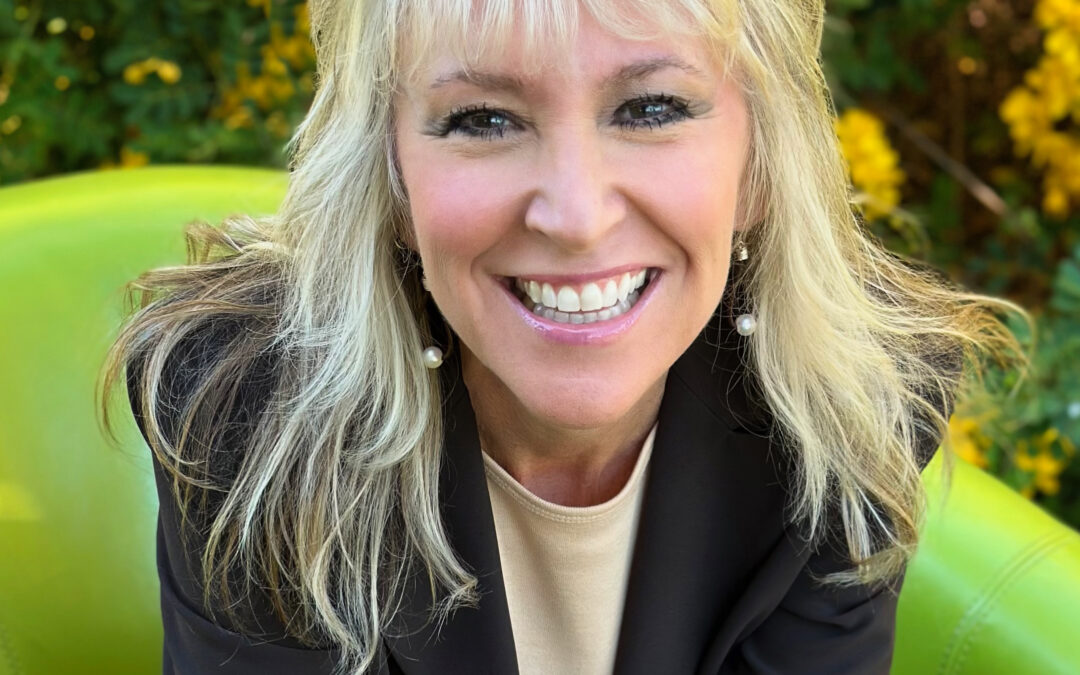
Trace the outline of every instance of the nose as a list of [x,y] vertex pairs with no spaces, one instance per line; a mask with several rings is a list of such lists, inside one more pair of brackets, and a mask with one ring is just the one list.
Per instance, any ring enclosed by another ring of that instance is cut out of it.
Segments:
[[551,132],[538,155],[535,186],[525,217],[525,224],[528,229],[542,234],[568,252],[585,252],[597,246],[626,216],[626,204],[616,187],[616,168],[606,161],[601,142],[596,129],[587,124],[567,124]]

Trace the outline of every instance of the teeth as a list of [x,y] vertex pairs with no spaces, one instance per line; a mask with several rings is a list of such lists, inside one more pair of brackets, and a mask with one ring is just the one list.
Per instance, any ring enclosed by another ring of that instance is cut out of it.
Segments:
[[553,308],[557,307],[557,298],[551,285],[545,282],[542,287],[541,303],[548,307]]
[[609,280],[604,287],[602,303],[604,307],[610,307],[616,304],[618,300],[618,286],[615,281]]
[[567,312],[578,312],[581,308],[581,301],[578,293],[569,287],[564,286],[559,289],[557,300],[557,306],[560,311]]
[[580,296],[580,307],[581,311],[588,312],[598,310],[604,307],[603,296],[598,285],[591,283],[587,283],[584,287]]
[[618,298],[620,302],[625,301],[631,289],[631,279],[629,273],[624,273],[620,278],[618,286]]
[[577,313],[556,310],[539,303],[534,304],[532,308],[533,313],[551,320],[562,323],[577,324],[585,324],[612,319],[630,310],[640,297],[638,291],[632,291],[625,300],[617,302],[614,306],[593,312]]
[[531,307],[534,314],[562,323],[583,324],[608,320],[628,311],[639,298],[639,289],[649,280],[655,276],[651,270],[643,269],[634,274],[625,273],[617,277],[600,282],[590,282],[581,287],[580,294],[575,287],[567,286],[554,287],[550,284],[516,278],[513,284],[526,306]]

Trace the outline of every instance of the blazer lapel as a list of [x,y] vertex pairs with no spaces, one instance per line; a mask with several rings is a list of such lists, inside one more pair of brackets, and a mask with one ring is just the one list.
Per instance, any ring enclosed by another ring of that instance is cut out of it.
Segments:
[[[718,634],[751,580],[754,567],[784,534],[785,493],[779,477],[786,474],[784,457],[770,455],[769,420],[755,403],[742,377],[743,342],[719,312],[669,372],[661,406],[623,612],[615,669],[616,675],[695,672],[703,653],[720,654],[733,636]],[[486,673],[516,675],[518,668],[493,519],[471,401],[460,375],[460,360],[449,357],[442,368],[446,436],[440,486],[444,520],[453,547],[468,568],[478,576],[480,597],[478,608],[460,608],[438,631],[425,621],[432,601],[426,574],[415,575],[399,618],[400,629],[385,640],[396,665],[407,675]]]
[[387,638],[386,642],[399,669],[408,675],[498,674],[515,675],[518,671],[514,642],[502,575],[494,523],[490,505],[475,419],[467,391],[460,379],[460,360],[450,357],[440,369],[445,399],[443,410],[446,430],[440,485],[443,518],[449,538],[458,556],[478,579],[479,607],[458,609],[439,631],[426,621],[432,600],[426,574],[422,571],[414,576],[399,620],[402,626],[393,632],[399,637]]
[[696,672],[703,653],[716,642],[717,632],[750,581],[755,562],[764,558],[784,529],[782,520],[784,495],[776,466],[769,461],[768,419],[751,402],[746,384],[741,378],[741,341],[718,315],[670,371],[661,407],[624,607],[615,668],[617,675]]

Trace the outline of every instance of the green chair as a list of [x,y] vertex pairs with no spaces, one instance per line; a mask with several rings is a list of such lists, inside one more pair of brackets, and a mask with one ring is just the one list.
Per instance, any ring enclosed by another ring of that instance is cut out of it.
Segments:
[[[199,218],[216,224],[229,213],[272,213],[283,195],[286,179],[282,172],[224,167],[154,167],[82,174],[0,189],[0,484],[0,675],[46,675],[75,673],[144,674],[161,672],[161,635],[154,553],[156,498],[149,455],[121,395],[113,401],[123,430],[121,451],[106,445],[95,419],[93,392],[98,367],[123,315],[122,285],[145,269],[183,261],[182,223]],[[958,461],[951,495],[944,509],[931,508],[923,545],[908,571],[900,600],[894,673],[1051,674],[1080,673],[1080,536],[980,470]],[[923,474],[933,503],[940,492],[938,456]]]

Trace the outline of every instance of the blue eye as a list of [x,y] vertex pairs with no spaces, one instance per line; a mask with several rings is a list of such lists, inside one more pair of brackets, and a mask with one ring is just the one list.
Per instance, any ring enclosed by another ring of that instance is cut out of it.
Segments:
[[[433,127],[431,134],[443,137],[456,133],[484,140],[503,137],[507,131],[519,130],[524,127],[511,114],[496,108],[488,108],[486,104],[457,108]],[[666,94],[646,94],[624,102],[616,111],[614,123],[622,129],[654,128],[693,117],[688,101]]]
[[644,95],[626,102],[616,111],[619,127],[625,129],[636,129],[642,127],[650,129],[654,127],[659,128],[666,124],[683,120],[692,116],[690,112],[688,102],[673,96],[662,94],[660,95]]
[[516,125],[507,114],[497,109],[490,109],[485,104],[478,106],[469,106],[455,110],[440,123],[437,130],[438,135],[445,136],[452,132],[461,133],[469,136],[487,139],[494,136],[502,137],[510,126]]

